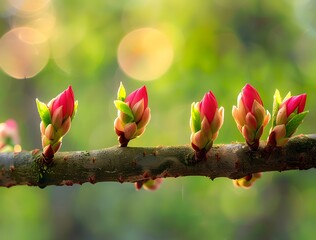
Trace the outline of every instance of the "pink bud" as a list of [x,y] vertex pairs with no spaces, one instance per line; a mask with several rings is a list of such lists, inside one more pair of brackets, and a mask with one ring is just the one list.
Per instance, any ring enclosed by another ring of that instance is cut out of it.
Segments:
[[[128,114],[124,112],[118,106],[118,115],[114,122],[114,127],[115,131],[119,138],[119,141],[122,147],[126,146],[130,140],[140,136],[145,130],[145,128],[148,123],[150,119],[150,109],[148,106],[148,98],[147,91],[145,86],[144,86],[134,91],[127,96],[124,101],[128,106],[131,112]],[[121,99],[118,100],[122,101]]]
[[51,161],[54,155],[60,148],[62,143],[62,139],[70,129],[71,125],[72,118],[74,117],[75,113],[76,104],[74,99],[74,95],[71,85],[66,90],[61,93],[56,97],[50,101],[47,105],[49,112],[51,118],[49,123],[45,123],[43,119],[40,125],[41,132],[42,136],[42,140],[43,154],[45,156],[46,162]]
[[255,100],[261,105],[263,106],[263,103],[259,94],[256,89],[249,84],[246,84],[242,90],[241,95],[241,99],[245,107],[247,112],[252,112],[252,107]]
[[19,136],[17,123],[13,119],[9,119],[4,123],[0,123],[0,148],[4,146],[8,142],[9,142],[14,145],[17,144],[19,144]]
[[7,129],[11,129],[12,131],[16,131],[18,127],[16,121],[12,119],[8,119],[5,123],[7,124],[5,125],[9,128]]
[[60,107],[62,107],[62,118],[63,120],[69,117],[72,117],[74,112],[74,105],[75,101],[74,98],[74,94],[71,86],[69,86],[69,87],[55,98],[52,101],[49,105],[51,116],[54,116],[54,112]]
[[[305,94],[294,96],[285,98],[280,105],[275,117],[275,123],[272,127],[269,134],[267,146],[271,149],[275,147],[281,147],[285,145],[288,141],[290,137],[294,134],[297,128],[302,122],[307,113],[307,111],[303,113],[305,107],[307,95]],[[299,114],[302,115],[294,121],[291,120]],[[276,95],[279,95],[278,91],[276,91]]]
[[217,111],[218,105],[216,99],[214,95],[210,90],[209,92],[205,94],[201,102],[200,103],[200,109],[201,117],[205,116],[207,119],[210,124],[212,122],[216,111]]
[[133,108],[135,104],[142,100],[143,98],[144,102],[144,109],[146,109],[148,105],[148,97],[147,93],[146,86],[144,86],[136,90],[131,93],[126,97],[125,102],[129,104],[130,108]]
[[307,95],[305,94],[300,94],[302,95],[293,96],[284,101],[281,105],[280,108],[285,105],[287,112],[286,110],[287,117],[291,114],[296,111],[297,115],[298,114],[304,111],[305,105],[306,103],[306,99]]
[[250,84],[246,84],[239,95],[237,101],[237,107],[235,106],[233,107],[232,114],[235,121],[239,130],[244,137],[249,147],[253,150],[258,149],[259,145],[259,140],[263,132],[263,128],[266,126],[270,119],[270,115],[268,111],[265,111],[264,106],[263,108],[263,103],[259,94],[256,89],[251,86]]
[[201,160],[206,159],[206,153],[212,148],[213,142],[217,137],[220,129],[223,123],[224,117],[224,111],[223,107],[218,108],[218,104],[215,95],[210,91],[206,93],[201,101],[197,103],[192,103],[191,108],[191,115],[190,119],[191,135],[190,139],[192,148],[196,151],[195,156],[197,160]]

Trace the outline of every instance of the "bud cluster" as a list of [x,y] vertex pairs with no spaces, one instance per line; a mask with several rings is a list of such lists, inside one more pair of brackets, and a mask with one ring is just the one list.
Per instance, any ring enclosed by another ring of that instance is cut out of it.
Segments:
[[121,82],[120,85],[117,96],[117,100],[113,101],[115,105],[118,110],[118,115],[114,122],[114,129],[118,137],[121,147],[126,147],[129,141],[143,134],[149,121],[151,117],[150,113],[150,109],[148,106],[148,99],[147,90],[145,86],[138,89],[131,93],[126,97],[126,92],[124,87]]
[[305,117],[309,111],[304,111],[306,100],[307,95],[303,94],[295,96],[291,96],[290,91],[282,101],[280,94],[277,89],[274,96],[273,110],[272,125],[269,136],[268,141],[268,146],[273,147],[277,146],[278,147],[285,145],[289,139],[294,133]]
[[40,127],[42,142],[43,151],[43,155],[46,161],[50,162],[55,154],[60,148],[62,143],[62,139],[67,133],[70,129],[72,120],[74,117],[78,106],[78,102],[74,100],[74,95],[71,85],[68,88],[56,97],[54,98],[47,104],[40,102],[37,98],[36,101],[38,110],[41,120]]
[[191,145],[196,152],[196,159],[206,159],[206,153],[212,148],[213,142],[217,137],[224,120],[224,108],[222,107],[218,108],[218,104],[216,99],[213,93],[210,91],[206,93],[201,101],[196,103],[192,102],[191,109],[190,125],[191,131]]
[[264,127],[266,126],[270,119],[270,113],[264,109],[263,103],[259,94],[250,84],[246,84],[246,86],[242,90],[238,97],[237,103],[237,107],[233,106],[232,114],[239,130],[245,139],[249,147],[253,150],[258,149],[259,145],[259,140],[262,135]]

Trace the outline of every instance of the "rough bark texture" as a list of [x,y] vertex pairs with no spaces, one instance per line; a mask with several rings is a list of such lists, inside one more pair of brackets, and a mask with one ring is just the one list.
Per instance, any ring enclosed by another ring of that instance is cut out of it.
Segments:
[[94,183],[107,181],[118,182],[133,182],[160,177],[201,176],[206,176],[212,179],[219,177],[226,177],[232,179],[240,178],[251,173],[272,171],[299,170],[304,170],[316,167],[316,135],[307,135],[294,137],[283,148],[276,148],[272,151],[266,151],[263,141],[258,151],[250,151],[246,144],[239,143],[216,145],[208,152],[206,160],[200,161],[195,160],[194,152],[190,146],[162,147],[114,147],[98,150],[89,151],[61,152],[56,154],[51,165],[43,164],[42,154],[38,149],[31,152],[11,153],[0,153],[0,186],[10,187],[17,185],[26,185],[44,187],[48,185],[65,185],[82,184],[86,182]]

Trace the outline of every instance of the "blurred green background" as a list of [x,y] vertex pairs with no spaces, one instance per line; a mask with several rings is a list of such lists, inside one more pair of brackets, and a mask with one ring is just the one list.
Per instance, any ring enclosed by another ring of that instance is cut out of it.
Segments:
[[[190,130],[189,125],[190,103],[201,100],[205,92],[212,90],[221,106],[226,110],[225,122],[215,143],[227,143],[243,140],[231,116],[231,107],[236,104],[237,95],[246,83],[250,83],[259,91],[266,106],[271,112],[273,91],[278,87],[283,97],[289,90],[295,95],[306,92],[308,96],[306,108],[311,111],[296,133],[314,133],[314,123],[316,112],[312,106],[316,99],[316,47],[316,1],[229,0],[197,1],[163,0],[127,0],[123,1],[103,0],[88,1],[36,0],[2,0],[0,4],[0,67],[0,123],[14,117],[20,126],[22,148],[29,150],[41,147],[39,128],[40,120],[37,113],[35,98],[46,102],[71,85],[79,102],[78,113],[72,124],[72,129],[64,139],[62,151],[98,149],[117,145],[117,138],[113,130],[113,121],[117,115],[113,103],[120,80],[124,83],[128,93],[146,84],[153,117],[143,136],[131,142],[129,146],[180,145],[189,143]],[[0,188],[0,239],[193,239],[313,239],[316,233],[316,205],[315,170],[276,173],[265,173],[250,190],[235,188],[229,179],[210,179],[203,177],[189,177],[166,180],[157,192],[135,191],[133,184],[106,183],[86,184],[81,186],[36,188],[32,187]],[[267,138],[267,128],[262,139]]]

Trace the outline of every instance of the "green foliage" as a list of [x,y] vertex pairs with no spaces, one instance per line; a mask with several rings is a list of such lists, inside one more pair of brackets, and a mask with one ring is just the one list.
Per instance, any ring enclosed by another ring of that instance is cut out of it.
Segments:
[[134,120],[134,116],[131,109],[130,108],[127,103],[124,102],[120,100],[115,100],[114,103],[117,109],[123,113],[127,115],[126,123],[127,122],[132,122]]
[[121,81],[120,84],[117,95],[117,99],[124,102],[126,97],[126,92],[124,87]]
[[282,104],[282,99],[280,95],[280,93],[278,89],[276,89],[273,99],[273,104],[272,119],[271,118],[272,124],[272,129],[275,125],[276,127],[276,118],[281,102]]
[[299,114],[294,115],[288,122],[286,125],[286,130],[287,136],[291,136],[296,130],[308,113],[308,111],[306,111]]
[[75,116],[77,112],[78,108],[78,102],[77,99],[74,103],[74,110],[72,115],[71,117],[72,121]]
[[44,103],[40,101],[37,99],[36,98],[36,102],[39,115],[45,126],[45,127],[49,125],[51,123],[51,119],[50,112],[48,106]]
[[197,131],[201,130],[201,119],[199,110],[195,107],[195,103],[192,103],[191,106],[191,124],[194,132],[199,132]]

